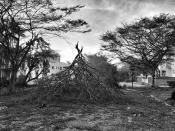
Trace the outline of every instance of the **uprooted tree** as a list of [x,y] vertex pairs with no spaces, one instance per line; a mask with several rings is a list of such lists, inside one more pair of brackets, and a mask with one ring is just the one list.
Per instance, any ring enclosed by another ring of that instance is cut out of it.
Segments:
[[119,91],[117,87],[111,86],[105,83],[103,78],[99,73],[93,66],[89,65],[87,61],[83,55],[82,54],[83,49],[80,49],[77,43],[76,48],[78,52],[78,54],[77,55],[70,66],[69,66],[63,71],[56,74],[53,74],[50,76],[45,77],[41,79],[37,80],[37,84],[38,90],[34,93],[36,93],[36,100],[40,101],[54,99],[58,98],[58,100],[62,99],[63,100],[70,99],[68,100],[89,101],[95,102],[102,101],[112,99],[117,96],[116,91],[119,95]]
[[173,60],[171,56],[174,56],[175,38],[175,16],[165,15],[167,14],[162,14],[159,16],[155,16],[152,18],[142,18],[138,21],[135,22],[131,24],[124,24],[123,27],[118,28],[114,31],[105,33],[102,37],[102,40],[106,42],[102,47],[105,50],[112,52],[116,54],[120,60],[127,63],[136,65],[137,67],[141,67],[142,69],[147,68],[151,73],[153,79],[152,80],[152,86],[154,86],[155,72],[160,64]]
[[48,36],[53,35],[61,37],[63,33],[72,32],[79,32],[84,33],[90,31],[88,28],[88,24],[83,20],[79,19],[70,19],[70,15],[75,12],[79,11],[83,6],[78,5],[71,7],[59,7],[58,3],[53,3],[52,0],[0,0],[0,48],[2,47],[4,52],[9,56],[5,58],[7,58],[9,62],[7,68],[10,70],[9,91],[15,90],[15,85],[16,81],[17,73],[26,59],[32,48],[35,47],[41,46],[46,43],[44,39]]

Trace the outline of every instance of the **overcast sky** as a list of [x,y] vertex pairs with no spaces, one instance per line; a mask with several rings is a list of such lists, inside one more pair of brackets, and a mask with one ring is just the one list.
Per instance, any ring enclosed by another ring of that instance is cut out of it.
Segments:
[[65,6],[70,6],[79,4],[81,5],[85,5],[85,7],[78,12],[73,15],[72,18],[79,18],[83,19],[88,22],[92,30],[90,33],[83,34],[75,33],[69,33],[66,35],[67,41],[56,38],[50,39],[51,47],[54,49],[59,51],[61,55],[61,60],[65,62],[68,61],[72,61],[76,54],[76,50],[74,48],[75,45],[78,40],[80,44],[84,49],[84,53],[88,53],[92,54],[98,52],[99,50],[101,41],[98,39],[100,39],[100,35],[104,33],[108,30],[112,30],[116,27],[121,25],[121,23],[129,23],[140,18],[141,17],[148,17],[156,15],[158,15],[161,13],[168,13],[174,15],[175,15],[175,0],[61,0],[60,5]]

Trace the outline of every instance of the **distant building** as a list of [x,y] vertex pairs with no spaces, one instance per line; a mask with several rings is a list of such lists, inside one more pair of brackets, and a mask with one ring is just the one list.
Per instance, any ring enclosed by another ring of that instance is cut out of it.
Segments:
[[171,62],[173,63],[166,63],[158,67],[159,71],[158,73],[159,75],[157,76],[162,77],[175,77],[175,62]]
[[[48,58],[47,60],[49,64],[48,71],[47,71],[46,75],[49,75],[57,73],[64,70],[64,69],[66,69],[64,68],[69,66],[69,64],[65,63],[60,61],[60,56],[58,53],[57,57],[53,58]],[[10,62],[5,59],[4,60],[2,56],[0,56],[0,83],[3,80],[9,80],[11,75],[11,71],[9,67],[10,67]],[[23,68],[18,70],[17,75],[17,77],[21,76],[25,76],[28,72],[28,69],[27,64],[24,64]],[[36,68],[38,69],[32,71],[30,75],[30,78],[32,78],[36,77],[38,72],[39,72],[43,69],[43,65],[41,63],[40,68]],[[44,74],[42,74],[38,77],[40,78],[46,74]]]
[[[168,85],[167,82],[170,81],[175,81],[175,61],[171,62],[173,63],[165,63],[159,66],[157,71],[155,73],[156,77],[155,78],[155,85],[160,86],[164,86]],[[148,77],[142,75],[142,74],[139,76],[137,76],[137,80],[139,83],[143,83],[150,84],[152,83],[152,79],[151,75],[146,76]]]
[[60,61],[60,55],[59,55],[55,58],[49,58],[49,71],[48,75],[54,74],[64,70],[66,66],[67,67],[70,66],[66,63]]

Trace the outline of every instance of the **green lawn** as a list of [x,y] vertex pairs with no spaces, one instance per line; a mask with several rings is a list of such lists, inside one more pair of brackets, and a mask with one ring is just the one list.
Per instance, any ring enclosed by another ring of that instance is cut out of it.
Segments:
[[153,95],[162,100],[165,98],[159,97],[169,94],[173,89],[163,89],[155,88],[157,89],[145,88],[137,88],[135,89],[124,89],[125,97],[119,97],[115,103],[102,104],[98,105],[92,104],[74,104],[68,103],[48,104],[46,108],[41,108],[37,105],[20,104],[20,101],[26,96],[16,96],[0,97],[0,130],[5,131],[11,130],[18,131],[22,130],[31,131],[35,130],[40,131],[81,131],[131,131],[175,131],[175,114],[172,107],[166,106],[162,101],[157,101],[149,95]]

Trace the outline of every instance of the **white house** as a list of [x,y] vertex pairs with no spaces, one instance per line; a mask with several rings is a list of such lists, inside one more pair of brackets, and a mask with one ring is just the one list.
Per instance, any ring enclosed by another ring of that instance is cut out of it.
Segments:
[[53,58],[49,58],[49,71],[48,75],[54,74],[64,70],[65,68],[66,67],[70,65],[66,63],[60,61],[60,55],[57,56],[59,57]]
[[[60,61],[60,56],[58,53],[57,57],[53,58],[49,58],[47,59],[49,63],[49,66],[47,74],[48,75],[54,74],[64,70],[66,66],[67,68],[69,65],[70,64],[66,63]],[[20,75],[26,75],[28,71],[28,67],[27,67],[23,70],[19,70],[17,74],[18,78]],[[37,71],[39,72],[41,71],[43,67],[42,68],[42,63],[41,65],[41,70],[39,69],[32,71],[30,75],[31,78],[35,78],[37,75]],[[43,75],[40,75],[39,78],[43,77],[44,75],[45,77],[44,73]],[[32,81],[31,83],[33,83]]]
[[173,62],[170,64],[171,63],[166,63],[158,67],[159,69],[159,73],[160,75],[158,76],[163,77],[175,77],[175,61]]
[[[161,86],[162,84],[163,86],[167,85],[167,82],[170,81],[174,81],[175,79],[175,61],[171,62],[173,63],[167,63],[163,64],[158,67],[158,71],[156,72],[155,85]],[[147,77],[146,77],[141,74],[140,76],[137,76],[137,80],[139,83],[143,83],[150,84],[152,83],[152,77],[150,75]]]

